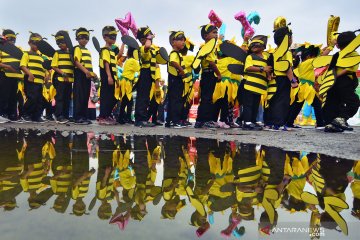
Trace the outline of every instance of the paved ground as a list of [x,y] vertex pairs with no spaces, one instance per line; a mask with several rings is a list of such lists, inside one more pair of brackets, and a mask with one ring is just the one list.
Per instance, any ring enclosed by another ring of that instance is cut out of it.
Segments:
[[95,123],[90,125],[82,125],[66,124],[62,125],[54,123],[37,124],[35,123],[8,123],[0,125],[0,128],[13,128],[17,129],[22,128],[47,130],[70,131],[93,131],[99,133],[104,133],[142,135],[176,135],[188,137],[207,138],[232,141],[234,140],[246,143],[258,144],[282,148],[286,150],[314,152],[344,158],[355,160],[360,160],[360,127],[356,127],[353,132],[331,134],[309,128],[288,132],[250,131],[244,131],[240,129],[217,130],[205,129],[195,129],[191,127],[182,129],[171,129],[162,127],[148,128],[139,128],[129,125],[101,126]]

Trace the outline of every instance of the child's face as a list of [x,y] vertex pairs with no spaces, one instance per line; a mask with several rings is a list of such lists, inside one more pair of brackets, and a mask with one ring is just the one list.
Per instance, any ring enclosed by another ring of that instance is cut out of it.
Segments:
[[254,44],[253,48],[252,46],[251,48],[251,52],[256,53],[261,53],[264,49],[262,45],[258,44]]
[[116,35],[104,35],[103,38],[105,42],[109,45],[111,45],[115,43],[116,41]]
[[214,29],[214,30],[207,34],[205,34],[205,41],[210,41],[210,40],[215,38],[216,40],[218,37],[218,29]]
[[67,46],[65,42],[57,42],[58,47],[62,50],[65,51],[67,50]]
[[79,36],[77,40],[79,44],[79,45],[84,46],[86,46],[89,41],[89,37],[87,36]]
[[31,41],[29,41],[29,45],[31,50],[35,52],[38,51],[38,48],[35,42]]
[[185,44],[185,39],[183,38],[179,39],[174,39],[173,42],[173,48],[177,50],[182,50],[184,48]]

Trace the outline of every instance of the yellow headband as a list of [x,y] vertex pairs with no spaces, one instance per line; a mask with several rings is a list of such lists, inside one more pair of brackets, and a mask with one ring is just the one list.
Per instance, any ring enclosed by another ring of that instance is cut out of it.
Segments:
[[39,37],[31,37],[30,40],[33,41],[40,41],[43,39]]
[[89,36],[90,35],[89,32],[83,31],[80,32],[79,33],[78,31],[77,36],[82,35],[88,35]]
[[14,34],[7,34],[4,36],[8,38],[11,37],[16,38],[16,35]]
[[145,36],[150,32],[151,32],[150,28],[147,28],[144,32],[144,36]]
[[255,43],[260,43],[264,45],[264,42],[262,40],[256,39],[250,42],[252,43],[250,44]]
[[209,28],[210,27],[214,25],[208,24],[205,26],[205,31],[207,32]]
[[174,36],[174,38],[176,38],[181,35],[184,35],[184,32],[182,31],[177,32]]
[[59,36],[55,37],[55,40],[59,40],[64,39],[64,36]]

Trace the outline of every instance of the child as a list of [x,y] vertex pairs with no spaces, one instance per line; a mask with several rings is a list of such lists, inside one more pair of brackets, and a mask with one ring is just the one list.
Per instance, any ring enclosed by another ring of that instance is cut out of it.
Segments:
[[114,125],[116,122],[111,116],[112,111],[116,103],[114,95],[115,88],[114,87],[118,80],[117,75],[117,71],[116,64],[117,62],[115,53],[111,47],[116,42],[117,33],[114,26],[105,26],[102,31],[103,38],[106,43],[105,47],[102,48],[100,54],[100,63],[99,61],[100,71],[101,86],[100,91],[100,98],[101,98],[99,119],[98,120],[99,124],[110,125]]
[[[7,122],[8,120],[12,121],[16,121],[18,117],[17,114],[17,100],[18,82],[23,81],[24,75],[20,71],[13,68],[10,64],[19,63],[20,61],[12,57],[6,53],[0,51],[0,66],[1,70],[0,75],[0,83],[1,87],[0,102],[1,103],[0,110],[0,122]],[[7,42],[11,44],[15,44],[16,40],[16,35],[14,31],[9,29],[5,29],[2,34],[6,38]]]
[[162,123],[158,121],[158,117],[159,107],[162,101],[163,94],[160,83],[161,81],[161,75],[160,68],[158,64],[156,64],[155,80],[152,84],[150,92],[150,103],[148,111],[148,119],[149,121],[151,117],[151,121],[154,126],[158,126],[162,125]]
[[[266,125],[271,125],[273,130],[277,131],[281,129],[285,131],[288,129],[284,126],[285,124],[289,113],[290,103],[290,91],[291,87],[297,87],[297,82],[293,75],[292,66],[293,58],[291,52],[288,50],[280,60],[286,61],[290,64],[289,68],[285,71],[279,71],[275,66],[274,69],[276,87],[276,91],[269,102],[269,106],[266,117]],[[288,45],[290,46],[292,42],[292,31],[286,26],[275,30],[274,36],[274,40],[275,44],[279,47],[283,41],[286,35],[288,37]]]
[[149,97],[152,84],[155,80],[156,64],[154,48],[152,44],[152,40],[154,36],[149,27],[143,27],[138,30],[137,34],[137,38],[141,43],[142,45],[139,52],[140,58],[140,63],[141,67],[139,79],[137,85],[137,95],[135,107],[135,126],[142,127],[153,127],[154,124],[148,122],[148,110],[150,99]]
[[[217,81],[221,81],[222,77],[216,65],[217,56],[216,58],[215,47],[212,52],[207,55],[201,62],[202,73],[201,78],[200,84],[201,92],[201,101],[198,109],[198,113],[196,121],[195,128],[207,127],[211,128],[215,128],[219,127],[216,122],[212,122],[213,114],[212,97],[215,87]],[[218,35],[218,30],[216,26],[208,24],[201,27],[201,36],[206,43],[213,39],[217,39]]]
[[38,53],[38,48],[36,43],[42,40],[41,34],[35,33],[31,33],[28,43],[30,47],[30,51],[24,53],[20,62],[20,66],[21,70],[25,73],[24,84],[25,92],[27,99],[24,105],[22,120],[26,122],[32,122],[30,121],[40,122],[40,123],[45,121],[41,118],[41,114],[43,109],[43,98],[42,94],[44,81],[46,75],[46,71],[43,66],[44,59]]
[[72,88],[72,84],[74,81],[74,65],[70,57],[70,53],[66,44],[64,38],[65,31],[58,31],[55,35],[56,42],[60,49],[56,51],[53,57],[51,65],[55,72],[53,78],[55,83],[56,93],[55,99],[56,103],[55,112],[56,122],[63,124],[68,122],[69,116],[69,108],[71,97]]
[[93,73],[92,60],[90,51],[86,47],[89,40],[90,31],[82,27],[76,30],[76,39],[80,45],[75,46],[74,51],[74,63],[75,67],[74,74],[74,112],[75,124],[91,124],[91,121],[87,119],[87,110],[89,95],[90,95],[91,79],[97,76]]
[[[140,66],[139,61],[135,59],[134,54],[135,49],[130,47],[128,49],[126,62],[124,64],[123,71],[121,77],[120,83],[121,89],[121,96],[122,94],[121,100],[120,111],[118,119],[118,123],[122,124],[127,123],[133,123],[131,118],[133,103],[133,96],[132,98],[133,87],[136,81],[135,75],[140,71]],[[124,111],[126,107],[126,112]]]
[[198,74],[193,74],[192,71],[191,65],[194,60],[195,56],[191,55],[187,55],[188,51],[193,51],[195,45],[188,39],[190,38],[186,38],[184,47],[180,52],[182,55],[186,72],[190,75],[183,79],[184,84],[183,99],[184,106],[183,108],[182,119],[181,119],[183,124],[187,126],[191,126],[192,124],[188,121],[188,117],[192,102],[192,100],[194,92],[193,85],[195,81],[198,77]]
[[183,109],[184,105],[182,97],[184,85],[183,80],[186,76],[185,68],[183,64],[183,60],[182,56],[180,52],[184,47],[185,39],[184,32],[180,31],[172,31],[169,37],[169,41],[173,49],[169,57],[170,59],[168,65],[168,101],[168,113],[166,121],[167,126],[170,127],[170,121],[175,128],[181,128],[185,126],[181,122]]
[[321,102],[318,96],[314,87],[316,81],[314,68],[312,65],[314,58],[318,56],[320,52],[319,46],[313,45],[306,46],[306,44],[297,49],[298,52],[301,52],[301,62],[295,70],[294,72],[297,76],[300,83],[298,92],[297,97],[290,107],[289,117],[287,121],[287,127],[298,128],[298,126],[294,126],[294,122],[302,107],[305,101],[308,105],[312,105],[314,108],[316,119],[316,128],[324,128],[324,125],[321,110]]
[[[339,55],[335,54],[331,61],[328,71],[332,70],[335,78],[335,83],[327,90],[324,81],[328,80],[323,78],[323,85],[320,89],[320,95],[326,95],[322,109],[325,123],[326,124],[325,131],[328,132],[341,132],[345,130],[350,131],[354,130],[347,125],[347,120],[356,114],[360,104],[359,97],[357,96],[355,91],[358,85],[358,81],[356,76],[356,72],[359,67],[359,62],[354,61],[354,66],[345,68],[340,65],[338,59]],[[349,31],[347,32],[340,33],[337,39],[337,45],[341,52],[352,42],[356,39],[358,39],[354,32]],[[359,55],[354,49],[352,52],[348,52],[346,56],[349,58],[355,58]]]
[[258,112],[261,95],[265,94],[267,90],[267,85],[268,79],[267,75],[269,75],[272,70],[272,67],[267,65],[267,60],[269,56],[264,50],[266,47],[267,37],[262,35],[258,35],[253,38],[249,47],[249,54],[246,59],[245,64],[244,84],[243,99],[243,109],[242,118],[244,122],[242,129],[247,130],[262,130],[262,127],[256,123],[256,119]]

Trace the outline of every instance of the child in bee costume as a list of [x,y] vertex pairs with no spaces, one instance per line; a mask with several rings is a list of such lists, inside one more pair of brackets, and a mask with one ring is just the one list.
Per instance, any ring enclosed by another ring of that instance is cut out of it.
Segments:
[[55,113],[56,119],[58,123],[64,123],[68,122],[69,116],[69,109],[71,97],[72,89],[72,85],[74,81],[74,65],[71,59],[68,47],[65,42],[65,36],[64,38],[65,31],[58,31],[54,36],[57,44],[60,49],[56,51],[53,57],[51,65],[55,72],[53,78],[55,83],[56,90],[56,94],[55,98],[56,102]]
[[256,119],[258,112],[261,96],[267,92],[268,78],[272,69],[267,63],[267,59],[269,58],[269,54],[263,50],[266,48],[267,38],[266,36],[259,35],[254,37],[253,38],[249,46],[249,54],[246,59],[245,66],[244,82],[243,101],[243,110],[242,117],[244,121],[242,128],[245,130],[262,130],[262,127],[256,123]]
[[357,95],[355,91],[358,85],[358,80],[356,76],[356,72],[359,67],[360,59],[359,54],[355,51],[360,45],[360,35],[356,36],[355,32],[350,31],[346,32],[340,33],[337,39],[337,45],[341,52],[336,53],[332,58],[320,57],[314,60],[313,67],[322,67],[329,64],[328,70],[323,76],[319,93],[323,101],[322,110],[325,123],[325,132],[333,132],[352,131],[353,129],[347,123],[348,119],[355,115],[360,105],[359,97]]
[[[0,84],[1,88],[0,99],[0,119],[5,121],[10,120],[17,120],[17,100],[18,82],[23,81],[24,76],[20,70],[14,69],[11,65],[15,64],[19,64],[20,60],[17,59],[4,52],[0,51],[0,66],[1,70],[0,75]],[[13,30],[9,29],[5,29],[2,34],[6,39],[8,43],[15,44],[17,35]],[[6,119],[1,119],[5,117]]]
[[273,61],[273,68],[275,76],[276,91],[269,96],[268,92],[269,106],[267,110],[266,120],[265,124],[272,126],[272,130],[278,130],[281,128],[283,130],[287,130],[285,126],[288,115],[290,106],[290,91],[291,87],[296,87],[297,83],[293,76],[292,66],[293,64],[293,58],[291,53],[288,49],[292,42],[292,32],[287,25],[279,28],[275,29],[274,38],[275,43],[278,47],[272,55]]
[[299,80],[299,86],[296,98],[290,107],[289,117],[286,126],[289,127],[295,127],[294,122],[305,102],[309,105],[313,105],[316,118],[316,127],[319,128],[324,127],[323,119],[321,111],[321,102],[316,91],[314,87],[316,81],[314,68],[312,65],[314,58],[320,54],[320,47],[316,45],[306,43],[297,49],[297,52],[301,52],[301,62],[298,66],[294,71],[294,75],[295,74]]

